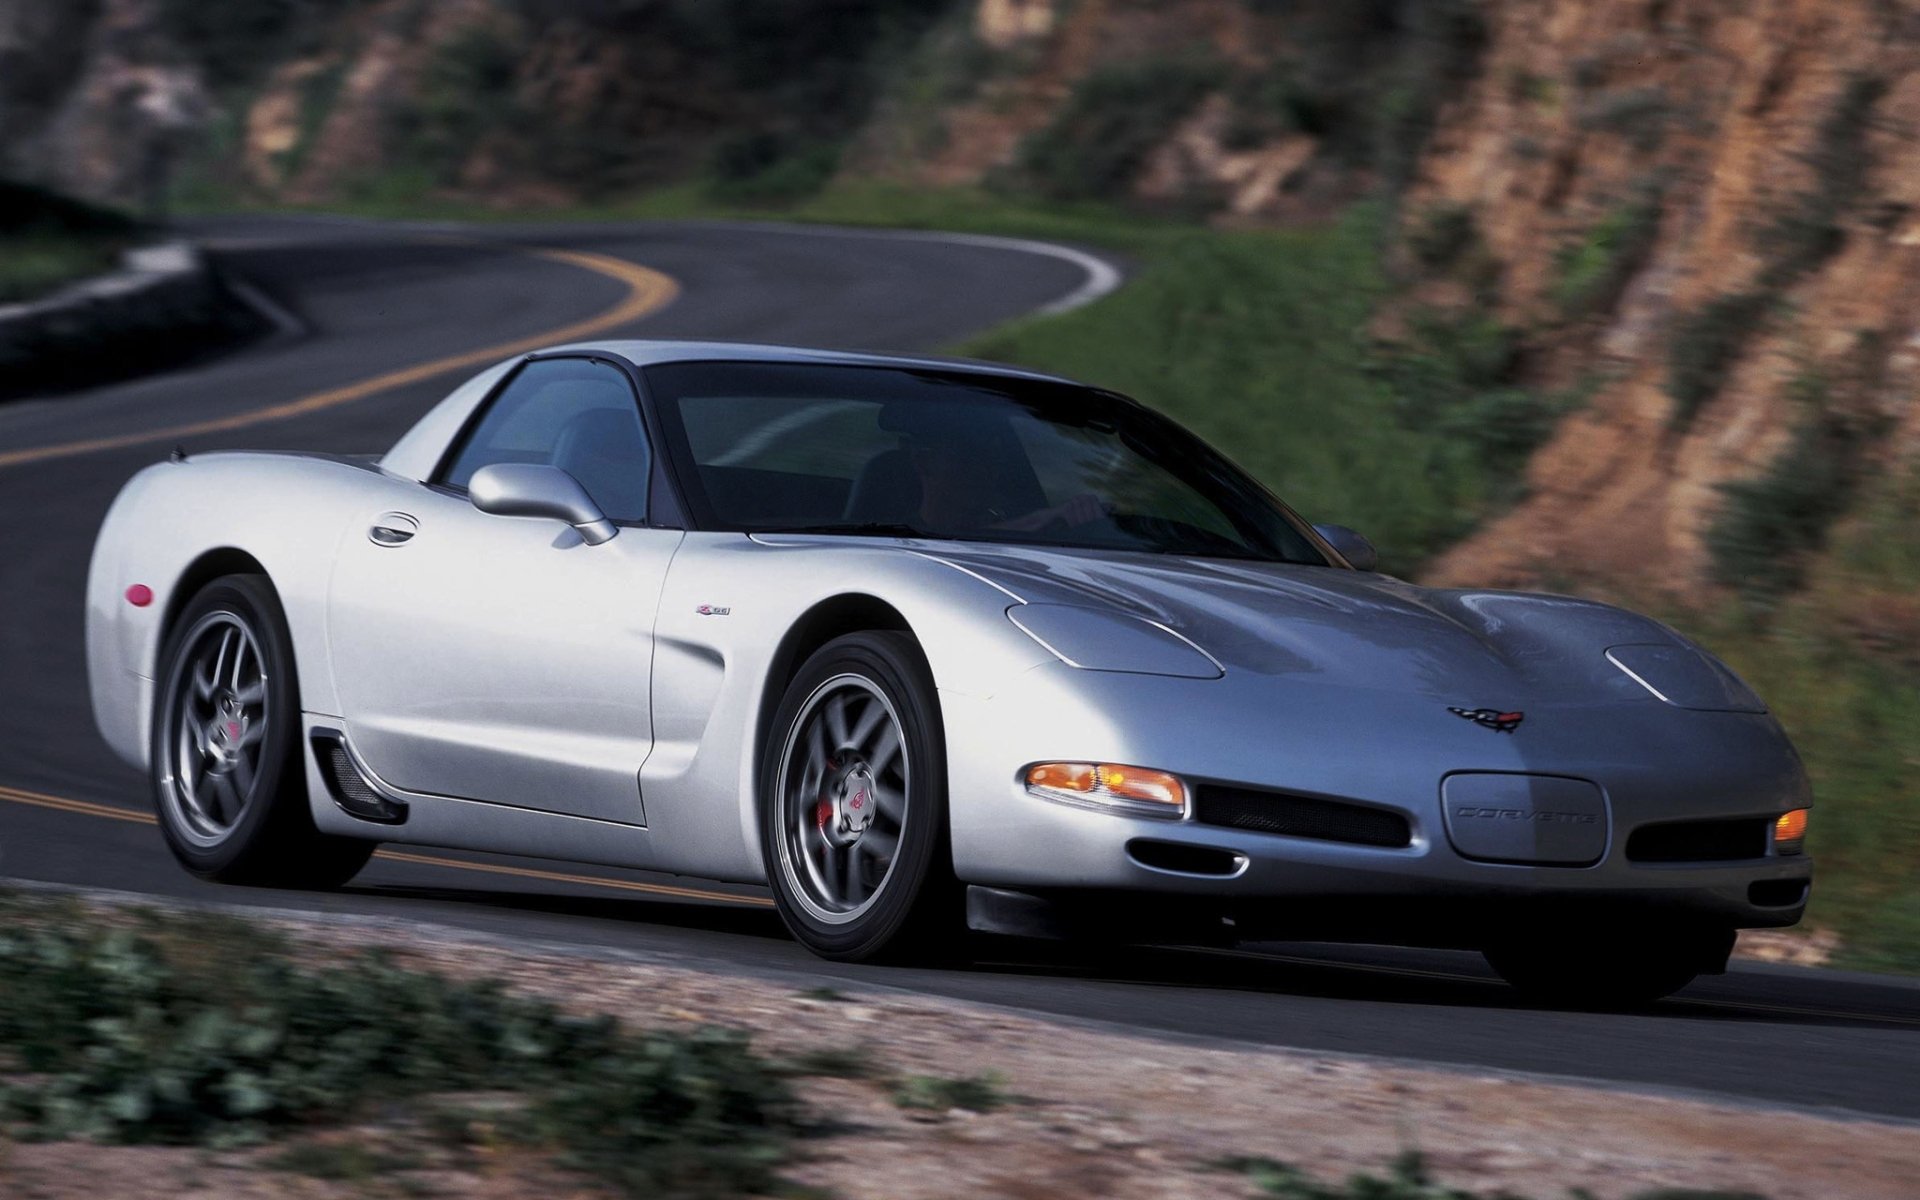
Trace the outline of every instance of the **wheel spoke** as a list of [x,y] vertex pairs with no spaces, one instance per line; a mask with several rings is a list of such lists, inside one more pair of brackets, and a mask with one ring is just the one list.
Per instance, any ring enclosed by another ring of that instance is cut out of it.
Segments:
[[882,723],[889,723],[886,708],[875,698],[870,697],[864,709],[849,735],[849,744],[870,754],[870,743],[879,729]]
[[212,772],[204,772],[192,783],[188,796],[190,803],[203,819],[210,820],[215,818],[214,808],[217,776]]
[[841,890],[841,899],[850,907],[858,904],[867,897],[863,874],[863,858],[850,847],[842,851],[843,880]]
[[230,825],[238,816],[242,806],[242,799],[235,787],[232,772],[223,772],[212,775],[214,782],[213,792],[216,808],[214,815],[215,820],[224,825]]
[[868,764],[877,779],[885,772],[898,756],[901,749],[901,740],[899,728],[895,722],[888,720],[884,724],[868,756]]
[[202,701],[210,700],[213,696],[215,685],[214,666],[203,658],[196,663],[192,673],[193,696]]
[[904,793],[891,787],[881,785],[877,781],[872,789],[877,811],[891,822],[895,828],[900,828],[904,822],[906,803]]
[[249,756],[243,754],[236,759],[230,774],[231,784],[237,801],[236,814],[252,791],[256,770],[255,765]]
[[892,860],[898,848],[898,837],[875,826],[868,829],[856,844],[859,851],[881,863],[886,863]]
[[844,693],[837,693],[828,700],[825,711],[827,730],[832,746],[836,749],[847,747],[850,743],[847,716],[847,701]]
[[244,706],[251,706],[262,702],[266,697],[266,681],[264,676],[260,676],[245,687],[236,690],[235,699]]

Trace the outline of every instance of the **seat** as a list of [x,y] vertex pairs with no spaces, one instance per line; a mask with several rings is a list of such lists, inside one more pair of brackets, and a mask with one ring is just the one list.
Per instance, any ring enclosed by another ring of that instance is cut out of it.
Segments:
[[637,413],[629,407],[605,407],[586,410],[569,419],[556,441],[552,464],[568,472],[580,483],[611,520],[640,521],[646,516],[650,455]]
[[847,521],[857,523],[913,523],[918,515],[922,500],[920,477],[913,464],[910,452],[903,447],[877,453],[862,468],[851,487],[844,515]]

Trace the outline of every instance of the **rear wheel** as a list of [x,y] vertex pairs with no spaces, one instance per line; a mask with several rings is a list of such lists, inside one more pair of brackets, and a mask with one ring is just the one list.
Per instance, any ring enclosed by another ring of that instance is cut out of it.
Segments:
[[271,585],[260,575],[234,575],[211,582],[188,603],[165,647],[151,737],[151,773],[160,828],[169,848],[188,871],[217,882],[317,888],[340,887],[362,868],[375,847],[372,842],[323,834],[312,824],[300,740],[300,702],[290,635]]
[[797,939],[822,957],[849,961],[941,955],[951,948],[960,930],[960,913],[950,865],[943,742],[932,682],[917,644],[903,633],[869,632],[839,638],[812,655],[789,686],[774,718],[762,772],[763,846],[778,910]]
[[1685,928],[1676,930],[1620,930],[1551,936],[1542,934],[1486,948],[1483,954],[1496,972],[1527,999],[1559,1007],[1608,1008],[1649,1003],[1681,990],[1699,975],[1723,970],[1734,939],[1733,930],[1721,928]]

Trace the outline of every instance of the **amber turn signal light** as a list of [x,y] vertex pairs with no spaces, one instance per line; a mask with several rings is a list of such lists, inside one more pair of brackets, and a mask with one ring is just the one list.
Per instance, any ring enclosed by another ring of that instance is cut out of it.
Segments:
[[1777,819],[1774,826],[1774,843],[1776,852],[1784,854],[1799,853],[1803,848],[1808,825],[1809,809],[1797,809],[1788,811]]
[[1177,818],[1185,813],[1187,798],[1184,783],[1169,773],[1137,767],[1098,763],[1041,763],[1029,768],[1024,779],[1030,793],[1052,800],[1138,815]]

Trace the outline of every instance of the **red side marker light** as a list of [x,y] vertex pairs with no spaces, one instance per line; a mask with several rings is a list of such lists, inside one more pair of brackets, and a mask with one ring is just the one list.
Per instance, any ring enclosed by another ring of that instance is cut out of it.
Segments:
[[151,588],[143,584],[137,584],[129,586],[125,593],[125,597],[130,604],[136,607],[145,607],[151,604],[154,597]]

